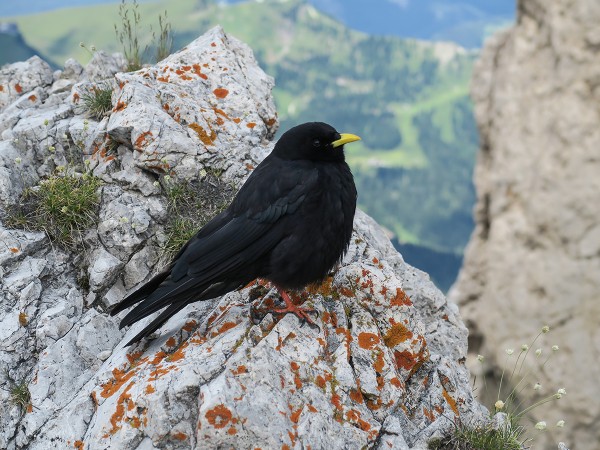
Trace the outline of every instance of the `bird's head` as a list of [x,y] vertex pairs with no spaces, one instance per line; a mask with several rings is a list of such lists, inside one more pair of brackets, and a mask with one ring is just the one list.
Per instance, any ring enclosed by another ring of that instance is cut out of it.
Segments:
[[343,145],[361,139],[357,136],[352,134],[340,134],[331,126],[325,123],[319,122],[309,122],[297,126],[290,129],[283,134],[276,144],[272,153],[282,159],[295,160],[328,161],[344,161]]

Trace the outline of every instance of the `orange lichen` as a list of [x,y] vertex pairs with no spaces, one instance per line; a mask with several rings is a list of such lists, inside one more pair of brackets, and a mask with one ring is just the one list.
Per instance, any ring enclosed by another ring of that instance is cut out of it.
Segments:
[[197,322],[194,320],[192,320],[188,322],[182,327],[182,331],[183,330],[187,332],[191,332],[197,325]]
[[137,360],[139,360],[143,353],[143,351],[137,351],[139,352],[134,352],[130,354],[128,353],[127,352],[126,357],[129,362],[129,363],[133,365]]
[[174,337],[172,336],[167,339],[166,344],[167,346],[172,347],[176,344],[176,341]]
[[237,326],[237,323],[235,322],[226,322],[218,329],[217,334],[220,334],[225,332]]
[[459,417],[459,412],[457,407],[457,403],[443,387],[442,394],[449,405],[457,417],[458,415]]
[[384,341],[387,346],[391,348],[413,337],[413,333],[409,330],[403,325],[399,323],[397,323],[390,328],[386,333],[384,337]]
[[354,402],[362,404],[364,401],[362,393],[357,389],[351,389],[349,393],[349,396]]
[[132,428],[139,428],[141,424],[141,420],[137,417],[134,417],[129,420],[129,423]]
[[205,417],[211,425],[218,429],[224,428],[232,419],[232,413],[225,405],[221,404],[205,413]]
[[231,372],[235,375],[239,375],[245,373],[249,372],[248,371],[245,365],[241,365]]
[[130,396],[129,391],[133,386],[135,384],[131,381],[123,391],[117,400],[117,406],[115,411],[110,419],[111,427],[107,434],[109,435],[113,434],[121,428],[120,422],[122,422],[126,412],[126,404],[127,406],[127,410],[132,410],[134,406]]
[[240,118],[235,118],[231,120],[235,121],[234,122],[234,123],[239,124],[241,120]]
[[151,394],[157,391],[155,389],[151,384],[148,384],[146,387],[145,391],[147,394]]
[[423,413],[427,419],[431,422],[435,421],[435,416],[432,411],[428,409],[425,407],[423,407]]
[[382,351],[378,351],[375,361],[374,366],[375,371],[379,373],[382,373],[385,366],[385,364],[384,355]]
[[267,119],[265,122],[265,123],[267,126],[271,126],[276,122],[276,118],[272,117],[274,118]]
[[407,306],[411,306],[412,302],[407,294],[400,288],[396,288],[396,294],[390,301],[390,305],[393,306],[400,306],[404,305]]
[[290,365],[292,369],[292,370],[297,371],[299,368],[299,364],[294,361],[293,360],[290,364]]
[[79,440],[76,440],[73,445],[77,450],[82,450],[84,449],[84,445],[83,441]]
[[28,323],[28,315],[24,312],[20,312],[18,317],[18,321],[19,323],[22,327],[26,327]]
[[213,109],[215,113],[220,115],[229,120],[230,118],[224,111],[220,109],[215,107]]
[[307,404],[307,408],[310,412],[315,413],[318,411],[313,405],[309,404],[308,406]]
[[74,93],[73,96],[73,100],[76,104],[79,101],[80,97],[81,96],[77,93]]
[[14,254],[19,253],[19,249],[15,247],[11,247],[10,246],[9,251]]
[[173,353],[167,357],[169,362],[175,362],[180,360],[184,358],[185,354],[184,350],[189,346],[189,341],[186,341]]
[[335,407],[336,409],[340,411],[343,409],[341,403],[341,397],[337,394],[333,394],[331,398],[331,402]]
[[102,390],[100,394],[103,398],[107,398],[111,396],[115,393],[131,378],[135,375],[135,371],[124,372],[123,370],[116,368],[112,370],[114,379],[108,382],[102,386]]
[[303,409],[303,407],[298,408],[296,411],[293,410],[290,405],[291,414],[290,415],[290,420],[294,423],[298,423],[299,419],[300,416]]
[[216,97],[221,99],[226,97],[229,93],[230,92],[226,89],[222,88],[218,88],[213,91],[213,92]]
[[179,431],[172,434],[173,438],[177,439],[178,440],[183,441],[188,438],[187,434],[184,433]]
[[197,134],[200,140],[207,146],[213,145],[214,142],[217,136],[214,130],[211,130],[210,135],[205,131],[203,127],[196,123],[192,123],[187,125],[194,130]]
[[31,94],[28,98],[30,101],[34,102],[38,99],[37,98],[35,95]]
[[339,287],[339,291],[343,296],[348,297],[354,297],[356,293],[349,288],[345,287],[341,287],[340,289]]
[[391,384],[398,388],[400,388],[402,387],[402,383],[401,382],[397,377],[393,377],[390,381]]
[[326,381],[322,376],[318,375],[315,380],[317,386],[323,389],[324,389],[326,385]]
[[360,348],[371,350],[380,342],[379,336],[373,333],[365,332],[361,332],[358,336],[358,344]]
[[250,122],[246,124],[246,127],[252,129],[256,126],[256,123],[252,122]]
[[127,104],[121,101],[118,101],[114,109],[113,108],[113,112],[118,112],[124,109],[127,105]]
[[4,89],[3,85],[0,85],[0,92],[3,92],[4,90]]
[[145,131],[140,134],[140,135],[136,140],[134,144],[135,147],[140,149],[147,144],[147,137],[153,135],[151,131]]
[[15,88],[16,92],[20,94],[21,92],[22,94],[22,90],[23,90],[19,83],[15,84]]

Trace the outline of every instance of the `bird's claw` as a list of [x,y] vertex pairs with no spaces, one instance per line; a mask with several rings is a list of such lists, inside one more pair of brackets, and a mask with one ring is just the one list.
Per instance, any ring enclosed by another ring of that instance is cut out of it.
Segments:
[[273,309],[272,313],[284,315],[289,313],[293,313],[297,317],[298,317],[301,323],[301,326],[307,323],[311,326],[313,326],[320,330],[318,326],[309,315],[310,313],[314,313],[318,315],[318,311],[312,308],[307,308],[300,306],[295,305],[287,293],[283,290],[279,290],[280,295],[286,304],[286,308],[277,309]]
[[291,304],[293,305],[288,305],[284,308],[280,309],[274,309],[270,312],[281,315],[285,315],[291,313],[295,315],[300,321],[302,326],[307,323],[310,326],[320,329],[319,327],[309,315],[309,314],[313,313],[318,316],[318,311],[315,309],[298,306]]

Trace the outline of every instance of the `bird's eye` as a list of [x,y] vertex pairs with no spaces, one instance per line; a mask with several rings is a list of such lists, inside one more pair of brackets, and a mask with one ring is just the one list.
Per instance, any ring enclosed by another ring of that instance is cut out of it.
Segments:
[[312,143],[313,147],[320,147],[321,144],[319,139],[314,139]]

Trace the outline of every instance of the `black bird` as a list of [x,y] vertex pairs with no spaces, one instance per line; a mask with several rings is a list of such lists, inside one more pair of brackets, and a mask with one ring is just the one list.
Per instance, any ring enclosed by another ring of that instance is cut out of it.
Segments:
[[120,328],[130,325],[157,311],[166,308],[126,345],[131,345],[156,330],[172,316],[190,303],[214,298],[240,288],[257,278],[267,279],[277,287],[288,308],[276,312],[292,312],[302,319],[310,321],[305,310],[294,305],[284,290],[302,288],[309,284],[323,280],[347,250],[352,233],[357,194],[352,174],[345,161],[343,145],[361,139],[353,134],[340,134],[327,123],[314,122],[298,125],[283,134],[270,154],[260,163],[241,188],[227,209],[215,217],[187,242],[164,270],[118,304],[110,313],[114,315],[135,304],[141,302],[122,319]]

